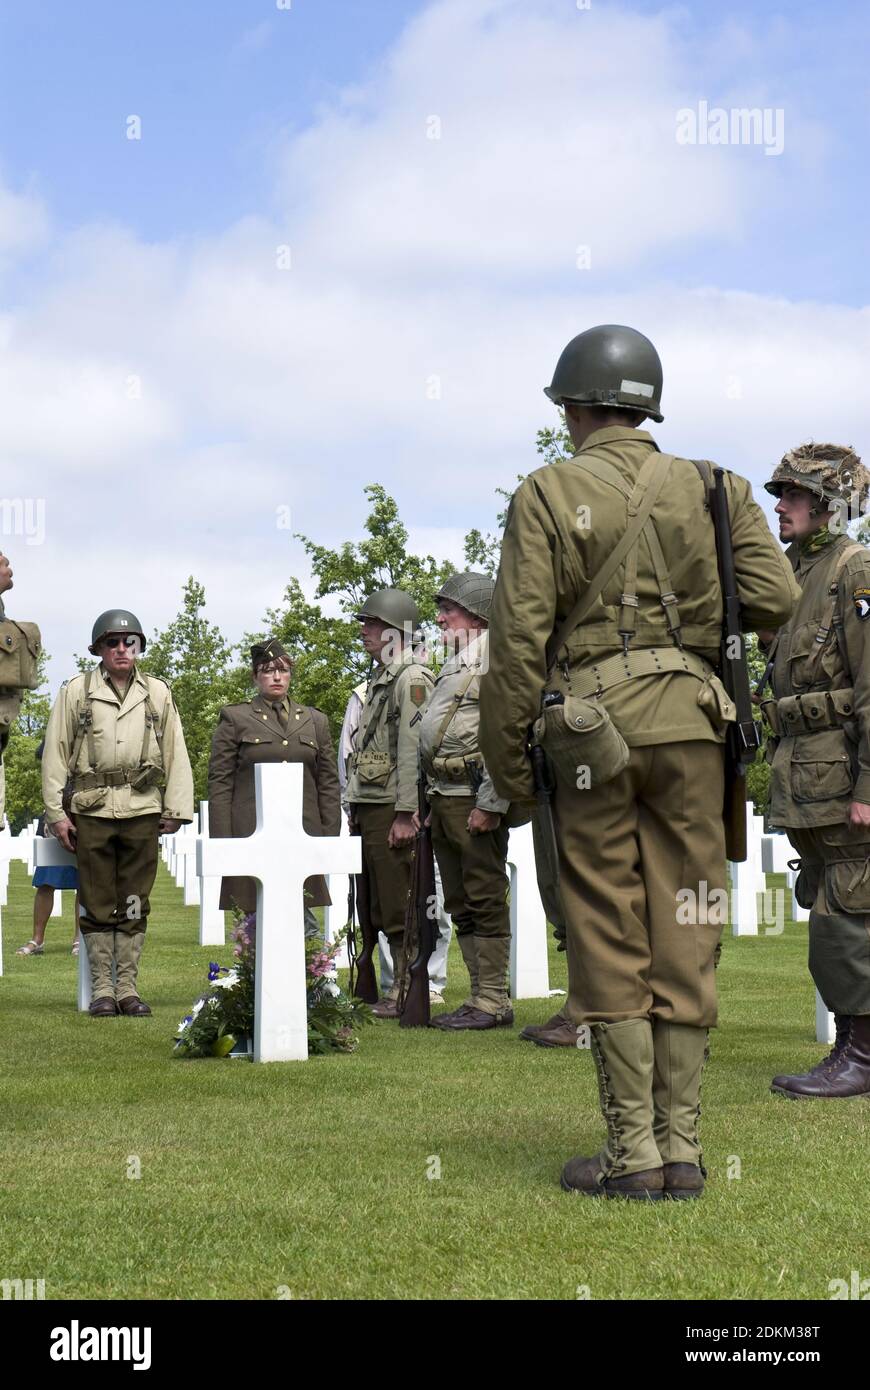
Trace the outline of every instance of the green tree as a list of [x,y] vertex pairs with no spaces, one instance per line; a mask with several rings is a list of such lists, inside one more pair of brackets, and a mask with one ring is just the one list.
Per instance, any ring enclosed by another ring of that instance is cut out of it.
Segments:
[[3,756],[6,778],[6,812],[12,831],[17,833],[34,818],[42,814],[41,764],[36,757],[36,751],[44,735],[51,707],[51,703],[46,684],[47,654],[43,651],[39,655],[38,672],[39,683],[35,690],[23,692],[21,708],[18,718],[10,731],[10,738]]
[[[327,713],[335,739],[338,735],[349,696],[355,686],[367,677],[371,665],[360,644],[358,624],[353,617],[368,594],[386,587],[402,588],[415,599],[425,623],[435,620],[435,594],[455,567],[450,561],[437,561],[432,555],[416,556],[408,551],[408,533],[399,516],[397,503],[380,484],[370,484],[363,489],[370,506],[364,525],[366,536],[361,542],[346,542],[336,548],[321,545],[305,535],[299,535],[317,582],[314,603],[307,600],[297,579],[288,582],[281,605],[266,612],[264,633],[249,635],[255,639],[268,633],[279,637],[295,659],[293,694],[298,701],[314,705]],[[334,598],[342,616],[327,616],[317,599]]]
[[218,627],[203,616],[206,601],[204,587],[191,576],[184,585],[182,608],[174,620],[162,631],[155,632],[140,662],[143,671],[168,681],[181,718],[194,778],[196,800],[207,796],[207,776],[211,739],[222,705],[247,699],[250,693],[247,672],[234,658],[237,648],[226,641]]

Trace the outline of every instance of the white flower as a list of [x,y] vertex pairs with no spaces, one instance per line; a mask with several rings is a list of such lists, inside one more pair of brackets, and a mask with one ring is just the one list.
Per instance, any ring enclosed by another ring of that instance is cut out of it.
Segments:
[[234,987],[238,981],[238,973],[234,971],[228,975],[217,979],[212,983],[216,986],[225,989]]
[[336,984],[331,981],[327,980],[324,984],[323,988],[325,993],[329,994],[332,997],[337,997],[340,993],[340,989]]
[[191,1013],[194,1019],[198,1014],[201,1009],[202,1009],[204,1001],[199,999],[191,1008]]

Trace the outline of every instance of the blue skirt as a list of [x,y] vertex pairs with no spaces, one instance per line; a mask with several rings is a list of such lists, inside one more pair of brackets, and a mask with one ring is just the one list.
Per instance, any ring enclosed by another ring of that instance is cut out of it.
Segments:
[[70,865],[51,866],[37,867],[33,876],[32,887],[48,886],[55,889],[78,889],[79,885],[77,867]]

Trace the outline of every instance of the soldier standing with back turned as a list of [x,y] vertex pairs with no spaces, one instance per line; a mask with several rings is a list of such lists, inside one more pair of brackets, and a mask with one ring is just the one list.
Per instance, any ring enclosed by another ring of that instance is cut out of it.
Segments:
[[[577,336],[562,353],[547,397],[562,406],[577,454],[529,474],[511,499],[490,621],[490,668],[481,685],[481,745],[499,795],[531,801],[534,785],[526,748],[530,726],[536,723],[558,775],[553,804],[572,1000],[590,1031],[608,1137],[601,1154],[569,1160],[561,1174],[564,1189],[589,1195],[649,1199],[698,1197],[704,1183],[697,1123],[708,1030],[716,1024],[715,959],[722,927],[700,910],[688,926],[678,911],[688,889],[697,903],[726,885],[723,809],[725,729],[735,713],[713,668],[719,657],[723,604],[703,468],[663,453],[639,424],[648,417],[660,422],[661,362],[649,339],[629,328],[607,324]],[[789,618],[795,591],[791,573],[744,478],[725,475],[744,630],[777,627]]]
[[870,550],[845,535],[845,521],[865,509],[870,476],[849,446],[806,444],[787,453],[765,487],[777,497],[781,539],[790,542],[787,552],[802,590],[792,621],[778,633],[771,648],[773,699],[764,702],[763,709],[774,730],[770,822],[785,829],[802,862],[795,895],[809,909],[809,968],[819,993],[837,1022],[833,1051],[806,1074],[775,1076],[772,1091],[793,1098],[841,1098],[870,1094],[870,622]]

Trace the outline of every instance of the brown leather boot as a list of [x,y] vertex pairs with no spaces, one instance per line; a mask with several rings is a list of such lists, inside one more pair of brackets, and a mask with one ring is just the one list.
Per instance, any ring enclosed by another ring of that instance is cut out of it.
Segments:
[[664,1162],[663,1167],[664,1188],[665,1198],[672,1200],[690,1200],[700,1198],[703,1193],[705,1184],[705,1170],[697,1164],[686,1162]]
[[151,1010],[149,1006],[136,995],[130,995],[118,1001],[118,1009],[120,1013],[126,1016],[138,1017],[151,1016]]
[[384,1019],[398,1019],[399,1015],[398,1001],[387,996],[378,1000],[372,1007],[371,1011],[374,1017]]
[[781,1074],[774,1077],[771,1084],[771,1090],[777,1093],[790,1092],[795,1083],[802,1083],[809,1077],[814,1077],[837,1059],[845,1044],[849,1034],[850,1016],[836,1014],[835,1019],[835,1040],[831,1051],[804,1074]]
[[558,1047],[577,1048],[578,1037],[576,1026],[562,1013],[555,1015],[542,1025],[529,1025],[521,1031],[519,1036],[525,1040],[529,1040],[543,1047]]
[[90,1005],[88,1011],[91,1016],[100,1018],[105,1017],[114,1017],[118,1015],[118,1007],[114,998],[107,996],[103,996],[93,1000]]
[[625,1175],[617,1175],[606,1178],[599,1156],[589,1158],[578,1157],[568,1161],[563,1168],[560,1181],[563,1190],[593,1196],[658,1201],[664,1198],[664,1181],[662,1168],[649,1169]]
[[481,1031],[506,1026],[512,1026],[514,1019],[513,1012],[510,1008],[498,1014],[493,1014],[470,1005],[465,1005],[451,1014],[442,1016],[434,1024],[445,1031],[459,1031],[470,1030]]
[[774,1092],[794,1099],[837,1099],[870,1095],[870,1015],[842,1016],[842,1023],[848,1023],[841,1043],[837,1042],[830,1056],[805,1075],[776,1077],[771,1088]]

